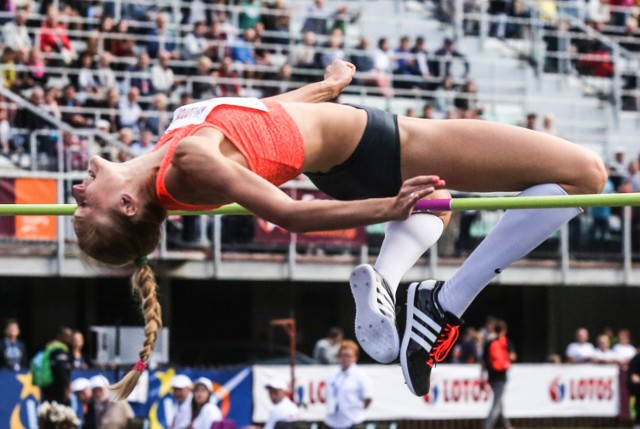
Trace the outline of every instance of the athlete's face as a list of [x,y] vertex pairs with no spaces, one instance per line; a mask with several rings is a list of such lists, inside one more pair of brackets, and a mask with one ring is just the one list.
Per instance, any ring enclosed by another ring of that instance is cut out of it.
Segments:
[[116,173],[114,163],[105,160],[97,156],[95,156],[90,159],[87,175],[82,183],[74,185],[72,189],[72,194],[76,201],[78,206],[74,213],[74,227],[77,233],[79,227],[90,219],[99,220],[97,216],[104,216],[109,208],[116,208],[119,200],[121,181]]

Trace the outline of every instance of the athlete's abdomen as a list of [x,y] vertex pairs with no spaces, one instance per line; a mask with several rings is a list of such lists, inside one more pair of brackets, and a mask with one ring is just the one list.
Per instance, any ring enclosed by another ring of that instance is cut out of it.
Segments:
[[353,153],[364,131],[367,121],[367,116],[365,112],[349,106],[332,103],[319,103],[315,104],[282,102],[281,104],[296,123],[303,138],[305,150],[305,160],[303,166],[303,171],[327,171],[332,167],[343,162]]

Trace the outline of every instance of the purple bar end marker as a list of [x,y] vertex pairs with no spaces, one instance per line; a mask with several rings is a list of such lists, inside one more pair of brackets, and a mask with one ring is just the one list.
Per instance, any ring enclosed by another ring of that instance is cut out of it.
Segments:
[[451,199],[425,199],[417,202],[414,208],[414,212],[433,211],[451,211]]

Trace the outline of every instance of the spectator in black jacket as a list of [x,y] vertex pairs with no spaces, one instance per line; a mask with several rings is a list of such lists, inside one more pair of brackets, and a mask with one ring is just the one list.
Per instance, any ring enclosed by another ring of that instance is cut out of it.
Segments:
[[429,64],[429,70],[431,70],[433,76],[443,79],[445,76],[452,75],[452,65],[455,59],[462,62],[464,70],[462,76],[454,76],[457,77],[461,77],[465,79],[468,77],[470,66],[465,56],[455,48],[455,43],[453,39],[449,38],[445,38],[441,47],[434,53],[434,57]]
[[49,359],[53,376],[53,383],[47,386],[41,387],[42,402],[49,401],[70,406],[71,380],[71,373],[73,366],[73,362],[70,353],[73,342],[73,332],[71,328],[67,327],[60,327],[54,340],[47,344],[47,348],[54,343],[59,343],[60,347],[57,347],[50,352]]
[[26,347],[22,341],[18,339],[20,332],[20,328],[17,319],[9,319],[5,322],[4,329],[4,337],[0,343],[0,369],[6,369],[18,371],[22,369],[26,369],[28,366]]

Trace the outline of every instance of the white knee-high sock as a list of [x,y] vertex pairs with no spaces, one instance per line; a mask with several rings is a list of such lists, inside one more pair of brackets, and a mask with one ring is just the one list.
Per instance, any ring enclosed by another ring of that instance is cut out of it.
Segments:
[[[442,308],[458,317],[460,317],[479,293],[496,275],[515,261],[523,257],[534,249],[564,224],[582,211],[578,208],[554,208],[550,209],[527,209],[507,210],[496,226],[476,248],[452,277],[446,281],[438,295],[438,300]],[[527,189],[519,195],[523,196],[565,195],[565,192],[558,184],[541,184]]]
[[385,279],[394,295],[402,278],[426,250],[432,246],[440,237],[444,229],[443,221],[438,217],[429,213],[418,213],[411,215],[406,221],[391,221],[386,224],[385,235],[374,269]]

